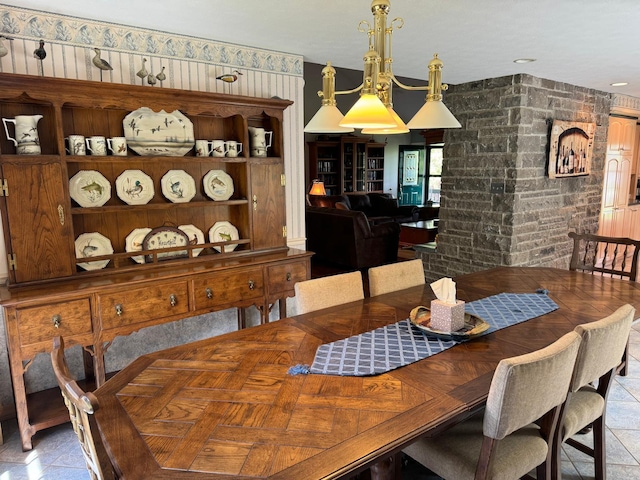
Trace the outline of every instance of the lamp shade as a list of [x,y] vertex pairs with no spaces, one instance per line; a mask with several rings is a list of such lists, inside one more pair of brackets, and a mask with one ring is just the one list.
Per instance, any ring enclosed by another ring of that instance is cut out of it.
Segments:
[[397,124],[385,106],[376,94],[361,94],[360,98],[347,113],[339,125],[343,127],[360,128],[391,128],[396,126]]
[[426,129],[449,128],[461,128],[461,125],[458,121],[441,100],[428,100],[407,124],[408,129]]
[[334,105],[322,105],[320,108],[304,128],[304,133],[349,133],[354,131],[354,128],[340,126],[339,123],[344,117],[337,107]]
[[398,115],[391,106],[387,106],[388,111],[396,122],[396,127],[378,129],[374,128],[368,128],[362,129],[362,134],[382,134],[386,135],[393,134],[401,134],[408,133],[409,129],[402,119]]
[[322,196],[326,195],[326,193],[323,181],[317,180],[313,180],[309,193],[309,195],[322,195]]

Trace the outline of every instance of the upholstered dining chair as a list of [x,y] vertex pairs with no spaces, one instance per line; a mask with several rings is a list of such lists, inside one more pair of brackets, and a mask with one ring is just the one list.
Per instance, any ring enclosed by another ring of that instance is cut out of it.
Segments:
[[302,314],[325,308],[363,299],[364,293],[362,274],[358,271],[345,273],[298,282],[294,285],[295,297],[295,301],[297,314]]
[[498,364],[491,383],[484,413],[477,414],[433,438],[422,438],[402,451],[446,480],[512,480],[522,477],[535,468],[538,480],[547,479],[551,474],[552,442],[561,408],[566,399],[580,342],[580,336],[575,332],[570,332],[543,349],[520,356],[504,359]]
[[[604,480],[606,476],[606,468],[605,417],[607,396],[618,366],[624,354],[635,312],[634,307],[628,304],[619,308],[612,314],[598,321],[576,326],[575,330],[582,338],[577,358],[568,401],[566,403],[564,414],[559,424],[554,447],[553,468],[553,478],[560,478],[560,461],[561,447],[563,442],[594,458],[596,480]],[[593,424],[593,447],[584,444],[571,437],[590,424]]]
[[[637,281],[638,262],[640,251],[640,241],[627,238],[610,237],[588,234],[578,234],[570,231],[569,235],[573,240],[573,250],[569,269],[586,272],[593,274],[605,275]],[[629,354],[627,345],[623,360],[618,369],[621,376],[626,376],[627,372]]]
[[369,268],[368,275],[370,296],[375,296],[391,292],[425,284],[424,267],[421,259],[415,259],[413,260],[400,262]]
[[64,342],[63,337],[54,337],[51,355],[54,373],[69,413],[74,431],[78,437],[89,474],[93,480],[111,480],[116,478],[111,462],[104,448],[92,415],[98,408],[98,401],[92,393],[83,391],[71,376],[64,354]]

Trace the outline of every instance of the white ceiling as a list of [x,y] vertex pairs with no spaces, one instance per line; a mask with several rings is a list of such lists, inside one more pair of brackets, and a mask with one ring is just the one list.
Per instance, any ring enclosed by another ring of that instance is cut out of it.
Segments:
[[[524,73],[605,91],[640,97],[640,0],[391,0],[389,19],[404,17],[405,26],[393,34],[394,71],[396,75],[419,79],[427,79],[427,64],[436,51],[444,63],[443,82],[454,84],[517,73]],[[53,2],[49,0],[0,0],[4,4],[153,29],[303,55],[305,61],[323,64],[330,59],[335,66],[360,70],[367,43],[366,35],[357,31],[359,20],[372,21],[369,0],[68,0]],[[512,63],[516,58],[536,58],[537,62],[521,65]],[[628,86],[611,88],[610,83],[628,81]]]

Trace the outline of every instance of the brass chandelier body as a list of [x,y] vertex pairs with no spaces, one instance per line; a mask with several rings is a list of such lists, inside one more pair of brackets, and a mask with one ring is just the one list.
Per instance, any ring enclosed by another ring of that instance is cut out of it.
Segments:
[[[400,18],[393,19],[388,27],[387,20],[390,8],[390,0],[373,0],[371,6],[373,17],[373,25],[364,20],[359,23],[358,30],[368,34],[369,48],[364,56],[363,83],[357,88],[346,91],[335,91],[335,70],[330,63],[322,70],[323,80],[323,90],[317,93],[322,99],[322,106],[305,128],[306,133],[335,133],[350,132],[357,128],[362,128],[362,134],[384,134],[405,133],[412,129],[445,128],[459,128],[461,125],[442,102],[442,91],[447,89],[448,85],[442,83],[441,76],[443,64],[436,53],[429,65],[428,86],[410,86],[402,84],[392,72],[392,30],[403,28],[404,20]],[[406,126],[393,109],[392,90],[394,84],[402,89],[427,91],[426,103]],[[349,94],[360,91],[360,98],[344,118],[337,108],[335,95]]]

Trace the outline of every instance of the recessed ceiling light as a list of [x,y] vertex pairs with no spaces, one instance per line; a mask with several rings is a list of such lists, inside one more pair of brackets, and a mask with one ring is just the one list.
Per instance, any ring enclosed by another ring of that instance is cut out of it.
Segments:
[[521,58],[513,61],[514,63],[519,64],[535,62],[536,60],[537,59],[527,58]]
[[617,82],[609,84],[614,87],[623,86],[629,85],[628,84],[628,82]]

